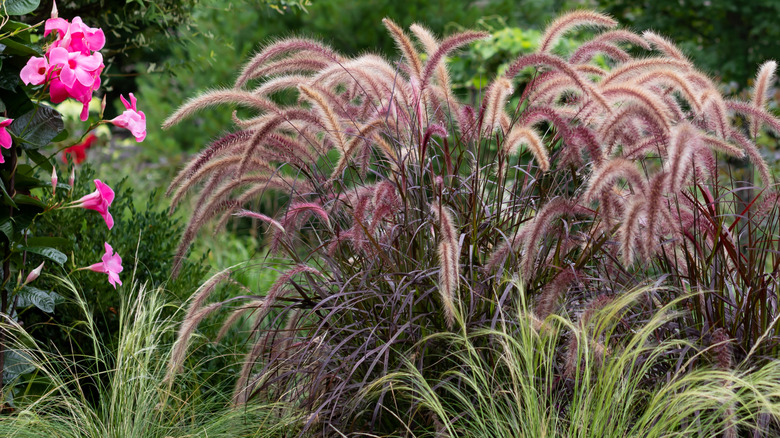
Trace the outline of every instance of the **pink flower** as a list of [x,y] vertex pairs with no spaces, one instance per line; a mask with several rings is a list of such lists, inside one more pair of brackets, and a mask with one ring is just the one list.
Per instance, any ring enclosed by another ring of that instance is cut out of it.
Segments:
[[49,63],[45,57],[32,57],[22,69],[20,73],[20,77],[25,84],[39,85],[45,82],[50,69]]
[[[0,122],[0,144],[3,148],[7,149],[11,147],[12,140],[10,134],[6,131],[6,127],[12,123],[14,119],[7,119]],[[0,154],[0,163],[2,163],[2,157]]]
[[118,274],[123,271],[122,260],[120,256],[114,252],[112,247],[107,243],[104,243],[105,249],[105,253],[102,257],[102,262],[91,265],[87,268],[94,271],[108,274],[109,283],[116,289],[116,284],[123,285]]
[[99,179],[95,179],[94,182],[96,186],[97,190],[94,192],[81,198],[70,205],[72,207],[81,207],[83,208],[97,211],[104,219],[109,229],[112,229],[114,223],[113,218],[108,211],[108,209],[114,198],[114,192],[109,186],[103,183]]
[[71,97],[82,103],[83,107],[80,116],[81,121],[86,121],[89,114],[89,104],[91,100],[93,89],[99,88],[101,83],[99,75],[101,70],[97,70],[94,75],[94,82],[92,87],[87,87],[76,81],[71,88],[67,86],[57,77],[53,78],[50,83],[50,95],[52,103],[59,103]]
[[[7,132],[6,127],[12,123],[14,119],[7,119],[0,122],[0,145],[2,148],[9,149],[12,143],[12,139],[9,133]],[[0,163],[4,163],[4,158],[2,154],[0,154]]]
[[103,31],[98,28],[92,28],[84,24],[80,17],[75,17],[71,23],[64,19],[60,18],[53,18],[46,21],[44,37],[53,31],[57,31],[57,39],[51,48],[60,47],[64,48],[70,52],[78,52],[87,53],[90,51],[98,51],[102,49],[105,44],[105,37]]
[[49,62],[53,67],[57,66],[61,68],[59,78],[67,87],[71,87],[77,81],[84,86],[92,88],[95,81],[95,77],[94,72],[104,67],[102,60],[102,56],[98,51],[91,55],[86,55],[80,52],[69,52],[65,49],[61,47],[55,47],[49,53]]
[[122,96],[120,94],[120,98],[126,108],[126,109],[122,114],[111,120],[109,122],[117,126],[130,130],[138,143],[144,140],[146,135],[146,122],[145,115],[142,111],[138,111],[136,105],[136,99],[132,93],[129,93],[130,103]]

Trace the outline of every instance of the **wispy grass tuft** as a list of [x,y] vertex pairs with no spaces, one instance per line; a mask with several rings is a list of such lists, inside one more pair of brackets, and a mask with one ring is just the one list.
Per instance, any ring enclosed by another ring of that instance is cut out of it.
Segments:
[[[166,291],[137,286],[124,298],[120,312],[120,330],[115,349],[110,349],[99,337],[90,311],[79,290],[68,279],[61,279],[62,286],[71,293],[74,301],[83,311],[84,323],[77,328],[95,340],[94,356],[80,358],[64,357],[39,345],[20,327],[14,324],[5,324],[15,336],[15,350],[30,360],[24,365],[32,369],[28,387],[16,387],[16,413],[0,418],[0,436],[26,438],[115,437],[160,438],[172,436],[211,437],[282,437],[299,426],[298,420],[278,404],[259,404],[239,409],[228,408],[228,396],[205,396],[207,383],[192,373],[184,373],[173,387],[163,380],[171,354],[171,346],[182,310],[173,308],[165,301]],[[99,396],[92,402],[94,391]]]

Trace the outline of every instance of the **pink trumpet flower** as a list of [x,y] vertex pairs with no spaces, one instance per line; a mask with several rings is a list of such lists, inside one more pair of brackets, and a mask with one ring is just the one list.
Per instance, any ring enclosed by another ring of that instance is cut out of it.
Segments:
[[[6,127],[12,123],[14,119],[7,119],[0,122],[0,145],[2,148],[9,149],[12,143],[12,139],[9,133],[7,132]],[[0,163],[4,163],[4,158],[2,154],[0,154]]]
[[54,66],[61,66],[59,77],[63,84],[68,87],[72,87],[76,81],[85,87],[93,87],[95,80],[94,72],[103,68],[103,57],[98,51],[91,55],[86,55],[81,52],[68,52],[65,48],[59,47],[55,47],[49,53],[49,63]]
[[[0,146],[6,149],[10,148],[12,143],[12,139],[9,133],[7,132],[6,127],[12,123],[14,119],[7,119],[0,122]],[[0,154],[0,163],[4,162],[2,157]]]
[[49,63],[45,57],[32,57],[22,69],[20,73],[20,77],[25,84],[40,85],[46,81],[50,68]]
[[105,249],[105,253],[102,257],[102,262],[93,264],[86,268],[93,271],[108,274],[109,283],[116,289],[116,284],[122,285],[119,275],[123,270],[121,257],[113,251],[113,248],[106,242],[104,243]]
[[95,179],[96,191],[79,199],[70,205],[70,207],[81,207],[83,208],[97,211],[104,219],[109,229],[113,228],[114,222],[112,215],[108,212],[108,208],[111,204],[114,198],[114,192],[109,186],[97,179]]
[[126,109],[122,114],[111,120],[109,122],[119,127],[128,129],[135,138],[138,143],[144,140],[146,136],[146,121],[145,114],[141,111],[137,111],[136,100],[133,93],[129,93],[130,101],[129,103],[121,94],[120,98]]

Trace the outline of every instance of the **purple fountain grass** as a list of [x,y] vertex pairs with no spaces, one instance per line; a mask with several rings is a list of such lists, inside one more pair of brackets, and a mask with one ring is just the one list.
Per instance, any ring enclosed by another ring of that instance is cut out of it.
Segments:
[[[665,284],[722,291],[742,284],[754,302],[769,302],[776,260],[777,197],[765,190],[741,208],[731,202],[742,188],[724,186],[729,180],[718,166],[722,157],[749,157],[765,187],[773,184],[772,176],[754,140],[762,128],[780,133],[780,121],[766,111],[766,94],[774,78],[774,62],[762,65],[751,103],[726,100],[711,78],[702,73],[668,39],[652,33],[640,35],[614,27],[611,17],[581,10],[560,17],[545,32],[536,52],[518,57],[473,102],[462,101],[447,72],[448,55],[487,34],[469,31],[441,39],[419,24],[407,33],[388,18],[383,22],[401,53],[393,62],[377,55],[343,56],[321,43],[301,38],[289,38],[264,47],[239,73],[234,89],[211,91],[186,103],[165,122],[165,128],[212,106],[233,103],[249,109],[249,116],[233,114],[236,131],[212,143],[186,165],[168,188],[175,204],[194,192],[194,210],[180,242],[177,264],[206,222],[217,221],[216,231],[237,215],[267,223],[268,250],[291,268],[264,296],[246,295],[228,319],[231,324],[251,314],[255,325],[233,398],[238,404],[258,395],[289,401],[318,420],[317,427],[382,423],[382,400],[368,407],[359,395],[366,383],[404,367],[394,352],[412,353],[420,367],[437,366],[436,345],[420,347],[421,334],[496,321],[520,300],[507,286],[519,273],[539,319],[550,315],[563,300],[584,313],[580,330],[589,337],[587,309],[597,307],[599,293],[617,294],[650,276]],[[758,337],[755,327],[773,319],[757,311],[738,322],[724,292],[721,299],[692,304],[691,331],[718,325],[748,345]],[[582,26],[602,30],[568,56],[554,53],[557,40],[569,31]],[[586,347],[597,351],[596,358],[608,353],[606,345],[572,334],[570,355]],[[181,338],[206,316],[204,303],[190,317]],[[611,58],[607,65],[595,65],[596,53]],[[751,123],[750,136],[740,131],[743,118]],[[317,273],[300,270],[302,266],[317,266]],[[269,322],[270,307],[280,312]],[[532,70],[528,83],[521,72]],[[519,96],[519,106],[507,108]],[[768,303],[760,311],[773,313]],[[586,280],[588,287],[571,287]]]

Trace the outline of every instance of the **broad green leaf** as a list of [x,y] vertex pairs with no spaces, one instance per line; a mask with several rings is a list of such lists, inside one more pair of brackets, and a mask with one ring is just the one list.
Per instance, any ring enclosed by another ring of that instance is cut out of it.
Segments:
[[2,377],[4,382],[9,382],[19,376],[33,371],[35,368],[32,364],[32,358],[22,351],[14,349],[9,349],[5,351],[5,364]]
[[8,15],[24,15],[34,11],[40,5],[40,0],[5,0],[5,9]]
[[17,193],[13,198],[13,200],[17,205],[29,205],[37,207],[44,209],[46,208],[46,204],[39,200],[30,196]]
[[4,220],[0,221],[0,232],[2,232],[10,242],[11,239],[13,234],[13,226],[11,221],[10,218],[5,218]]
[[42,52],[39,46],[30,42],[21,40],[16,37],[11,38],[7,38],[3,40],[6,47],[3,52],[4,55],[13,55],[25,57],[40,56]]
[[3,201],[4,204],[15,208],[19,208],[10,196],[7,191],[4,184],[0,181],[0,194],[2,195]]
[[40,255],[62,266],[67,260],[67,256],[60,251],[50,247],[35,247],[18,245],[16,249],[17,252],[27,251],[28,252]]
[[17,294],[18,299],[17,304],[17,308],[24,308],[34,306],[46,313],[53,313],[55,309],[55,305],[59,302],[61,302],[61,297],[57,294],[50,291],[46,291],[30,286],[24,286]]
[[15,119],[9,128],[16,136],[22,138],[25,143],[23,146],[26,149],[31,147],[36,148],[41,147],[46,145],[60,133],[65,128],[60,113],[53,109],[39,104],[36,108]]
[[40,168],[49,174],[51,173],[53,167],[50,160],[45,156],[35,149],[26,149],[25,152],[31,160],[37,164]]

